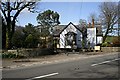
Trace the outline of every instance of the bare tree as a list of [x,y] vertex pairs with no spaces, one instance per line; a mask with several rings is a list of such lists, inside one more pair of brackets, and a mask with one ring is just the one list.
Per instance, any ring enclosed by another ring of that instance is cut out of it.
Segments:
[[82,32],[83,37],[81,38],[83,39],[82,42],[82,47],[85,48],[86,46],[86,44],[87,40],[86,42],[87,32],[87,21],[83,19],[80,19],[79,22],[79,26]]
[[103,28],[105,32],[105,34],[103,38],[103,43],[104,43],[106,39],[108,34],[112,31],[115,24],[117,24],[118,20],[118,3],[116,2],[106,2],[102,3],[99,7],[100,7],[100,12],[101,12],[100,16],[103,26],[104,24]]
[[34,2],[31,0],[23,0],[25,1],[21,0],[15,0],[14,2],[10,2],[10,0],[6,0],[8,1],[6,3],[4,0],[0,2],[1,6],[0,4],[0,10],[2,11],[0,11],[3,17],[6,24],[6,34],[7,36],[6,35],[7,39],[6,37],[7,41],[6,47],[8,48],[11,48],[11,40],[13,35],[15,31],[15,25],[17,18],[22,11],[26,8],[30,11],[34,11],[33,10],[35,7],[36,2],[34,0]]

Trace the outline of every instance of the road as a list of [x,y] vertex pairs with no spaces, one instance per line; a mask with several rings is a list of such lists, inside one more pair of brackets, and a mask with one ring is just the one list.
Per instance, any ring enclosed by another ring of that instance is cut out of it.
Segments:
[[9,70],[3,70],[3,75],[2,73],[3,79],[4,80],[10,80],[8,79],[14,80],[18,80],[18,77],[21,80],[39,80],[45,78],[43,79],[51,78],[51,80],[54,80],[54,78],[60,79],[61,80],[67,78],[65,79],[69,78],[75,80],[84,80],[82,79],[87,80],[92,80],[90,79],[95,80],[97,79],[104,80],[102,79],[107,80],[118,80],[118,79],[120,75],[119,70],[119,66],[118,68],[120,59],[118,56],[118,54],[110,54],[108,55],[100,56],[88,58],[72,61],[60,63],[54,64],[45,65],[41,66],[42,65],[38,66],[32,66],[28,68],[17,69]]

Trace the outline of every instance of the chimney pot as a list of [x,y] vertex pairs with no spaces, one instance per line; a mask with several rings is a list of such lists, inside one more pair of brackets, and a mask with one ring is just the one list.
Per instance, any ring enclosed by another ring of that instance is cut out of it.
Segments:
[[92,26],[94,29],[94,19],[92,19]]

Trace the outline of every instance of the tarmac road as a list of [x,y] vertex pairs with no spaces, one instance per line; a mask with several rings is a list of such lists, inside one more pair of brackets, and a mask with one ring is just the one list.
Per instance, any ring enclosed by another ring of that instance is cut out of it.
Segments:
[[[2,73],[3,79],[4,80],[19,80],[17,79],[22,80],[41,80],[49,78],[52,80],[54,80],[55,77],[57,80],[61,79],[60,80],[66,79],[70,80],[70,79],[74,80],[98,80],[96,79],[104,80],[102,79],[107,80],[119,80],[120,73],[119,70],[119,65],[120,57],[119,59],[118,54],[108,54],[110,55],[99,56],[88,58],[86,58],[78,60],[70,61],[54,64],[45,65],[41,66],[42,65],[35,66],[31,66],[27,68],[16,69],[10,70],[3,70],[3,75]],[[67,78],[71,78],[69,79]]]

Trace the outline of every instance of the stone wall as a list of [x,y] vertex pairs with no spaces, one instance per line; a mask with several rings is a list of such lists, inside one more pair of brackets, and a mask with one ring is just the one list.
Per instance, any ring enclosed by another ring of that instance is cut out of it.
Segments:
[[[26,57],[35,57],[47,55],[51,55],[55,54],[53,50],[54,49],[42,49],[37,48],[33,49],[25,49],[11,50],[4,50],[2,51],[3,55],[5,53],[11,53],[19,55],[22,55]],[[101,51],[104,52],[120,52],[120,47],[101,47]],[[67,52],[69,52],[68,49]],[[65,52],[67,51],[62,51]],[[59,51],[58,50],[58,52],[59,52]],[[61,51],[60,52],[61,54]]]
[[47,48],[48,49],[43,49],[38,48],[34,49],[24,49],[10,50],[5,50],[1,52],[4,53],[11,53],[25,56],[26,57],[34,57],[46,55],[50,55],[54,54],[54,53],[53,49]]
[[104,52],[120,52],[120,47],[101,47],[101,51]]

